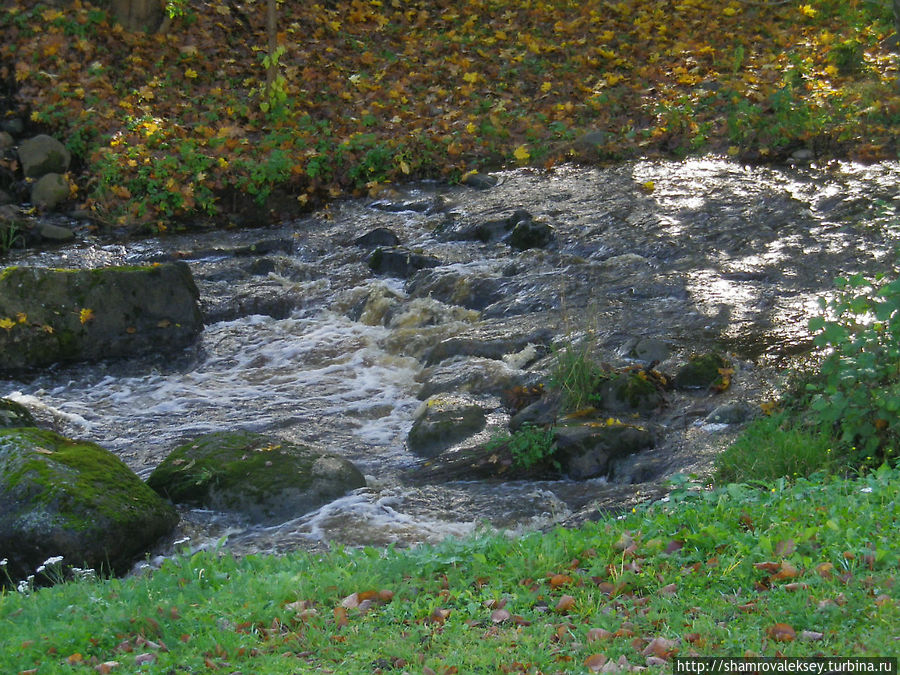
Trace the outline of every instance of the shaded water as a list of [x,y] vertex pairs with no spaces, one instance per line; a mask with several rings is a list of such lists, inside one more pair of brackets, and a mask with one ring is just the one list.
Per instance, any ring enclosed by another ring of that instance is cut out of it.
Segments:
[[[432,184],[409,185],[377,199],[343,201],[300,221],[264,230],[184,235],[125,243],[90,241],[68,249],[21,256],[16,263],[52,266],[94,266],[180,258],[189,262],[200,290],[207,326],[198,343],[176,356],[58,368],[27,381],[0,381],[0,394],[22,401],[63,434],[92,440],[114,451],[144,478],[178,442],[209,431],[240,428],[265,432],[319,446],[353,460],[367,476],[367,487],[299,518],[273,527],[250,526],[223,514],[187,509],[177,538],[189,537],[195,547],[228,534],[227,545],[237,551],[278,551],[337,542],[353,545],[413,544],[488,527],[518,530],[576,521],[596,511],[660,493],[665,477],[678,471],[708,471],[712,458],[733,436],[736,429],[700,424],[708,411],[725,401],[762,402],[778,387],[778,368],[811,343],[804,325],[838,274],[886,270],[894,260],[900,169],[896,163],[865,167],[843,164],[813,169],[748,168],[712,158],[677,162],[634,162],[603,169],[563,167],[547,175],[523,170],[500,173],[498,186],[486,191]],[[548,345],[588,337],[598,360],[624,365],[636,340],[655,337],[671,344],[671,356],[659,366],[670,371],[694,351],[718,347],[732,353],[737,369],[732,388],[722,395],[672,393],[665,411],[652,421],[660,439],[656,447],[615,468],[614,480],[411,485],[402,476],[417,461],[404,444],[424,391],[462,393],[492,412],[481,441],[502,428],[508,419],[497,395],[504,385],[540,380],[552,363]],[[555,242],[545,250],[516,251],[503,243],[460,242],[455,235],[474,225],[508,216],[520,208],[555,227]],[[374,227],[390,228],[411,251],[436,257],[442,264],[404,279],[374,276],[365,262],[369,252],[351,242]],[[428,360],[434,346],[455,336],[476,343],[508,341],[507,353]]]

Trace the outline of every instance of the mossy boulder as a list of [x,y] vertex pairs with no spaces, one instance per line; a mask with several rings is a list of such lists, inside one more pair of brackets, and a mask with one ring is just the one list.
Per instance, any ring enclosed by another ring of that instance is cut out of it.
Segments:
[[658,373],[638,368],[634,368],[610,373],[605,376],[598,388],[601,408],[606,411],[615,413],[632,412],[647,414],[663,406],[665,402],[665,395],[664,390],[666,379]]
[[555,428],[556,457],[564,473],[574,480],[585,480],[609,475],[615,460],[654,446],[654,438],[651,432],[642,427],[611,420],[605,422],[599,421]]
[[114,454],[92,443],[67,439],[51,431],[31,427],[0,429],[0,552],[8,561],[8,571],[13,579],[24,578],[51,556],[63,556],[63,564],[122,573],[158,539],[171,531],[179,519],[175,509],[148,487]]
[[223,511],[243,513],[251,520],[259,522],[283,520],[299,516],[365,485],[364,476],[350,461],[301,445],[250,432],[214,432],[175,448],[148,478],[148,485],[172,501]]
[[202,329],[202,318],[198,304],[199,293],[187,265],[178,263],[133,267],[114,267],[95,269],[51,269],[27,267],[7,267],[0,274],[0,372],[13,374],[40,368],[56,363],[130,356],[154,352],[168,352],[183,348],[192,342]]
[[721,354],[714,352],[692,355],[687,362],[676,373],[674,381],[677,388],[682,389],[700,389],[715,388],[722,383],[730,364]]
[[71,153],[59,140],[47,135],[41,134],[23,142],[18,149],[18,154],[23,173],[26,178],[38,178],[49,173],[64,174],[68,169],[71,159]]
[[4,398],[0,398],[0,428],[21,427],[32,427],[37,425],[29,410],[20,404]]
[[481,407],[467,402],[456,397],[435,396],[428,399],[422,406],[408,435],[407,444],[411,452],[421,457],[433,457],[450,447],[481,431],[486,426],[486,416]]

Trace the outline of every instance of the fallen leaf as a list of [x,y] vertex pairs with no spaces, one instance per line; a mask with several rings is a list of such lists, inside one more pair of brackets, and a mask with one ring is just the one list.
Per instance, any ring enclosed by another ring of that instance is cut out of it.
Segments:
[[573,583],[573,578],[570,576],[562,574],[556,574],[551,577],[550,582],[551,587],[554,588],[565,585]]
[[346,608],[342,606],[334,607],[333,613],[336,625],[340,627],[344,627],[348,625],[349,621]]
[[84,658],[82,654],[76,652],[67,657],[66,661],[69,665],[73,665],[78,664],[84,661]]
[[612,637],[613,633],[605,629],[601,628],[594,628],[589,630],[586,637],[586,641],[591,642],[608,639]]
[[495,623],[501,623],[510,619],[511,615],[509,611],[503,608],[499,608],[492,611],[491,616],[491,621]]
[[574,607],[576,602],[575,598],[572,596],[567,594],[562,596],[558,602],[555,607],[555,611],[559,613],[566,613]]
[[796,632],[791,626],[785,623],[777,623],[767,629],[766,634],[772,639],[778,642],[790,642],[796,639]]
[[588,668],[592,672],[600,672],[609,659],[603,654],[594,654],[587,657],[584,662],[584,666]]
[[135,656],[135,664],[139,666],[146,664],[153,664],[157,659],[156,655],[151,653],[142,653]]
[[99,664],[95,666],[95,670],[103,675],[106,675],[111,672],[116,668],[118,668],[121,664],[116,661],[107,661]]
[[816,641],[824,639],[824,633],[812,631],[804,630],[799,634],[799,639],[802,641]]
[[678,652],[679,641],[656,636],[641,652],[643,656],[655,656],[661,659],[668,660],[672,656]]

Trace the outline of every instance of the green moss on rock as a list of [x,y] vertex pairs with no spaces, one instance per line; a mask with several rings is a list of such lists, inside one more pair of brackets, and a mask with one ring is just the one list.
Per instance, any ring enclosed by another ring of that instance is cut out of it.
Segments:
[[114,454],[92,443],[67,439],[51,431],[28,427],[0,430],[0,549],[9,560],[11,575],[27,575],[50,556],[62,555],[67,564],[124,571],[134,558],[148,549],[157,539],[170,531],[178,521],[177,512],[146,485]]
[[160,494],[178,502],[224,511],[241,512],[256,521],[284,519],[301,515],[341,496],[351,490],[365,485],[365,478],[348,460],[322,453],[305,446],[249,432],[238,431],[208,434],[174,449],[149,477],[148,484]]
[[0,398],[0,428],[15,427],[28,427],[35,426],[35,421],[29,410],[22,405],[13,401],[4,398]]
[[720,354],[714,352],[710,353],[692,355],[687,363],[678,370],[675,376],[675,386],[681,389],[704,389],[716,386],[723,378],[723,371],[729,368],[729,362]]

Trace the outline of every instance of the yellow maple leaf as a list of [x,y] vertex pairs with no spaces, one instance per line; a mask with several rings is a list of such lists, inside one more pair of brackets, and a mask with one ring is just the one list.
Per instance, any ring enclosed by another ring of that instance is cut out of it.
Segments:
[[798,8],[801,13],[806,16],[810,18],[814,18],[817,14],[817,10],[807,3],[806,5],[802,5]]
[[7,317],[3,317],[5,318],[0,319],[0,328],[5,329],[8,333],[17,323],[11,319]]
[[549,92],[552,87],[552,83],[548,81],[544,81],[541,86],[541,90],[544,94],[545,93]]
[[463,76],[463,80],[471,84],[475,84],[479,78],[479,74],[476,72],[466,72]]
[[473,134],[477,131],[477,127],[473,122],[469,122],[466,126],[466,131],[471,134]]
[[90,321],[94,319],[94,313],[92,309],[82,308],[80,311],[79,316],[81,324],[85,324]]
[[516,148],[513,154],[518,161],[523,163],[528,161],[530,158],[530,154],[526,146],[523,144]]
[[17,323],[22,324],[27,323],[27,316],[24,312],[20,312],[16,314],[16,317]]
[[194,79],[198,77],[198,72],[191,68],[187,68],[184,72],[185,77],[190,79]]
[[655,188],[655,182],[648,180],[641,184],[641,188],[644,192],[649,193],[653,192]]

